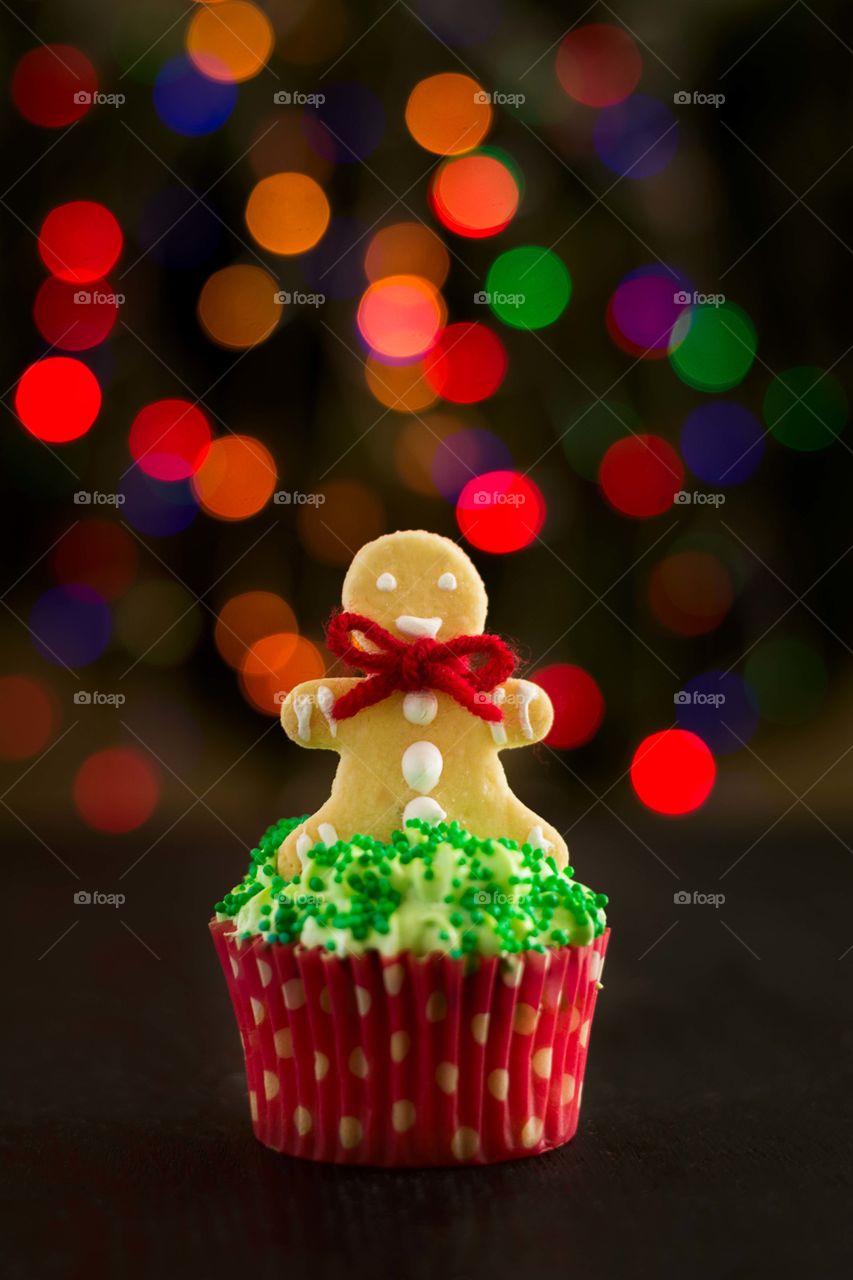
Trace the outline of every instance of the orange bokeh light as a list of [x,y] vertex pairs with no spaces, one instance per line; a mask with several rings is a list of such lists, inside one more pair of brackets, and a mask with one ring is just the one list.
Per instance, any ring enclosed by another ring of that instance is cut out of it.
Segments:
[[650,577],[648,592],[649,607],[656,618],[664,627],[677,634],[690,636],[704,634],[716,628],[727,614],[733,602],[734,588],[726,567],[716,556],[704,551],[682,551],[669,556],[656,565]]
[[267,16],[259,7],[245,0],[223,0],[212,8],[198,6],[186,30],[186,49],[199,71],[210,79],[227,82],[241,82],[256,76],[267,63],[274,44],[274,32]]
[[152,815],[160,794],[160,781],[152,762],[137,749],[118,747],[96,752],[85,760],[76,774],[73,786],[73,797],[78,813],[89,826],[109,834],[121,834],[138,828]]
[[267,339],[280,322],[282,311],[277,295],[279,290],[276,280],[258,266],[236,265],[221,269],[210,276],[203,287],[198,302],[198,315],[200,323],[212,340],[227,348],[246,349]]
[[428,280],[440,288],[447,277],[450,265],[448,252],[440,238],[429,228],[418,222],[400,222],[384,228],[377,232],[370,241],[365,257],[365,273],[370,281],[374,282],[384,277],[401,274],[413,274]]
[[267,715],[278,717],[284,695],[301,682],[322,677],[325,673],[325,662],[319,649],[310,641],[294,633],[276,633],[257,640],[246,653],[240,669],[240,684],[245,697],[253,707]]
[[331,482],[318,490],[324,497],[323,504],[299,506],[297,515],[299,536],[304,546],[315,559],[330,565],[348,565],[359,547],[377,537],[385,530],[385,518],[383,509],[377,497],[364,485],[356,481],[342,480]]
[[385,406],[398,412],[412,413],[427,408],[438,400],[438,394],[425,378],[424,362],[420,360],[408,365],[386,365],[369,356],[365,365],[365,376],[368,387],[377,400]]
[[257,179],[280,173],[298,171],[324,183],[335,167],[332,162],[319,155],[311,148],[300,127],[301,108],[296,106],[288,107],[278,106],[276,115],[264,117],[259,121],[247,159]]
[[274,174],[261,180],[251,192],[246,208],[246,221],[250,232],[261,246],[277,254],[290,256],[306,252],[317,244],[327,229],[330,218],[330,207],[324,191],[314,179],[302,173],[287,172]]
[[414,275],[400,275],[383,278],[371,284],[363,295],[358,310],[358,325],[364,340],[374,353],[391,359],[406,360],[416,359],[429,349],[446,320],[446,307],[440,293],[430,281]]
[[492,120],[492,108],[480,84],[471,77],[460,73],[441,73],[420,81],[411,92],[405,111],[406,124],[413,138],[425,149],[438,155],[455,155],[463,153],[478,145],[488,133]]
[[0,678],[0,760],[15,761],[29,759],[44,749],[58,727],[59,715],[54,696],[48,686],[39,680],[24,675],[9,675]]
[[266,591],[248,591],[233,597],[221,608],[214,630],[214,641],[223,660],[235,669],[239,669],[244,662],[247,652],[258,640],[275,633],[297,633],[297,624],[294,612],[284,599],[274,593]]
[[493,155],[477,154],[448,161],[437,170],[431,188],[431,199],[436,216],[449,230],[469,238],[482,238],[499,233],[507,226],[517,212],[520,196],[518,185],[509,168]]
[[253,516],[265,506],[274,491],[277,478],[275,462],[266,447],[254,437],[230,435],[214,440],[205,460],[192,479],[193,490],[201,506],[210,514],[222,520],[241,520]]
[[436,450],[443,439],[464,429],[465,423],[449,415],[434,413],[423,419],[412,418],[403,428],[396,441],[394,452],[395,465],[404,484],[413,491],[434,498],[438,492],[432,473],[432,465]]

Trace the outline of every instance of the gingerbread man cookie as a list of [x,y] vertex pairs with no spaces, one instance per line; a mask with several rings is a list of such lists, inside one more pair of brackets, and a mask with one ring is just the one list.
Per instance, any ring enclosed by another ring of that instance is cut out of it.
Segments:
[[360,548],[347,573],[342,592],[344,612],[331,619],[329,646],[367,676],[307,681],[293,689],[282,704],[281,719],[286,734],[301,747],[336,751],[340,758],[328,801],[280,845],[278,862],[282,876],[297,874],[306,851],[318,842],[329,844],[361,832],[385,840],[410,819],[454,821],[484,837],[505,837],[546,850],[564,867],[569,857],[561,835],[512,793],[498,756],[501,750],[529,745],[547,736],[554,711],[544,690],[529,681],[505,678],[515,665],[511,653],[498,638],[483,634],[488,604],[484,584],[469,558],[455,542],[424,530],[388,534]]

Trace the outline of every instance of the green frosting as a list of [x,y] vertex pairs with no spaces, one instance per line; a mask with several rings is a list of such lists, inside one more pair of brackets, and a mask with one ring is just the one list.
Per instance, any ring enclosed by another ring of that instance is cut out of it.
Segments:
[[263,834],[243,881],[214,906],[218,920],[232,920],[238,935],[248,938],[261,934],[269,944],[297,942],[343,955],[375,950],[389,956],[400,952],[499,955],[564,946],[585,946],[604,931],[606,898],[574,880],[571,866],[559,871],[553,858],[539,850],[504,839],[481,839],[466,832],[456,823],[432,825],[413,819],[387,843],[362,834],[329,846],[319,843],[306,853],[302,873],[288,880],[276,872],[276,853],[284,838],[306,818],[281,819]]

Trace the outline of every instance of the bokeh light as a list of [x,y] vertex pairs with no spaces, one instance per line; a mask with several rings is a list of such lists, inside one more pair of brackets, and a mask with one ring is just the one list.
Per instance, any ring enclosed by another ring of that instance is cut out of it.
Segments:
[[[658,264],[641,268],[627,274],[616,288],[609,302],[606,318],[608,332],[617,346],[631,356],[652,359],[664,359],[673,342],[673,328],[692,301],[693,291],[684,276]],[[682,339],[687,330],[682,328],[680,332]]]
[[251,192],[246,208],[246,222],[251,234],[261,246],[279,255],[293,255],[304,253],[318,243],[329,225],[330,207],[324,191],[316,181],[305,174],[290,172],[271,175],[261,180]]
[[222,659],[235,670],[241,667],[248,651],[258,640],[273,634],[295,634],[298,630],[294,612],[285,600],[273,592],[258,590],[241,593],[229,599],[219,612],[214,631],[214,641]]
[[439,155],[457,155],[473,149],[486,137],[492,122],[492,109],[487,95],[477,81],[468,75],[452,72],[431,76],[419,82],[411,92],[405,110],[406,125],[415,141],[426,150]]
[[435,172],[430,187],[430,201],[435,216],[449,230],[466,238],[484,238],[498,234],[508,226],[518,209],[520,198],[519,186],[510,168],[496,153],[478,152],[444,161]]
[[724,487],[742,483],[752,476],[761,463],[764,453],[764,432],[758,419],[742,405],[733,401],[721,399],[703,403],[689,413],[683,425],[680,438],[680,451],[691,471],[704,482]]
[[385,113],[381,102],[375,93],[365,85],[349,83],[331,84],[325,81],[322,90],[323,101],[306,107],[301,119],[301,125],[305,138],[316,153],[329,162],[339,164],[354,164],[362,162],[374,152],[382,140],[385,130]]
[[431,347],[446,319],[446,307],[440,294],[431,282],[414,275],[401,275],[383,278],[369,285],[358,307],[358,327],[365,342],[375,354],[395,360],[411,360],[419,357]]
[[312,642],[297,634],[282,633],[270,635],[257,640],[247,652],[240,668],[240,682],[243,693],[250,705],[267,715],[278,717],[284,695],[301,682],[322,677],[325,673],[325,662],[319,649]]
[[198,406],[180,398],[154,402],[144,407],[136,416],[130,429],[129,444],[131,454],[138,466],[155,479],[166,481],[184,480],[195,474],[207,455],[211,441],[211,431],[207,419]]
[[308,5],[293,5],[292,0],[271,0],[276,7],[274,16],[277,31],[281,37],[277,46],[277,56],[286,62],[302,66],[314,66],[329,61],[341,48],[345,39],[350,32],[350,18],[343,0],[314,0]]
[[165,63],[158,74],[153,91],[154,106],[162,122],[175,133],[190,137],[202,137],[218,130],[231,115],[237,100],[238,92],[235,83],[214,80],[202,74],[189,57],[179,56]]
[[246,158],[255,176],[259,178],[275,173],[296,171],[306,174],[321,183],[326,181],[334,169],[334,163],[317,154],[305,136],[301,126],[302,107],[277,105],[274,115],[259,117],[251,139],[251,148]]
[[325,298],[351,300],[360,295],[365,286],[365,276],[362,258],[362,241],[366,230],[359,221],[346,217],[332,218],[318,245],[300,257],[299,269],[309,287]]
[[139,559],[138,545],[120,524],[103,518],[85,519],[72,527],[56,544],[51,553],[51,568],[58,582],[65,585],[80,583],[88,586],[106,600],[111,601],[122,595],[132,583],[137,574]]
[[[398,475],[407,488],[414,492],[434,498],[438,492],[432,472],[432,464],[437,448],[442,440],[454,434],[459,434],[466,428],[460,419],[441,412],[432,412],[423,417],[414,417],[404,424],[397,437],[394,447],[394,462]],[[470,478],[470,473],[466,473],[462,485]],[[479,467],[474,470],[481,471],[489,467]]]
[[702,739],[695,734],[681,729],[667,729],[648,736],[638,745],[630,769],[631,780],[635,791],[642,803],[655,812],[667,815],[682,815],[697,809],[708,797],[713,787],[716,774],[716,764],[708,747]]
[[534,541],[543,527],[546,515],[546,504],[541,492],[530,478],[512,470],[496,470],[471,478],[460,493],[456,508],[456,518],[462,534],[473,547],[494,554],[505,554],[523,549]]
[[816,713],[824,700],[828,684],[828,674],[823,659],[813,647],[796,637],[784,636],[773,636],[761,642],[750,654],[744,666],[744,676],[755,694],[763,717],[774,724],[791,727],[804,723]]
[[274,33],[268,18],[261,8],[244,0],[219,0],[215,7],[198,4],[186,30],[186,48],[193,62],[202,74],[215,81],[241,82],[257,76],[269,60],[274,41]]
[[44,681],[25,675],[9,675],[0,677],[0,759],[7,761],[19,761],[31,758],[43,750],[55,735],[59,722],[59,713],[53,693]]
[[101,596],[89,586],[81,583],[74,583],[50,589],[41,595],[32,608],[28,621],[31,639],[37,652],[52,664],[74,668],[87,665],[96,660],[106,649],[112,634],[112,621],[109,607]]
[[223,226],[209,206],[210,196],[201,198],[189,188],[169,186],[154,194],[145,204],[138,223],[138,236],[141,246],[154,261],[165,267],[176,269],[191,269],[209,260],[221,243]]
[[695,389],[706,392],[725,391],[739,384],[750,370],[757,350],[757,335],[750,317],[737,305],[727,302],[718,306],[707,304],[692,307],[683,314],[673,329],[669,356],[672,367],[681,380]]
[[179,583],[171,579],[157,579],[143,582],[131,588],[116,607],[115,635],[118,642],[135,658],[155,666],[170,666],[183,663],[196,647],[203,631],[201,611],[192,595]]
[[129,78],[147,86],[153,84],[164,59],[164,44],[171,51],[179,49],[183,40],[179,24],[169,27],[176,20],[172,0],[123,0],[122,5],[113,12],[114,23],[104,24],[117,65],[122,73],[119,79]]
[[210,276],[203,287],[198,302],[199,321],[210,338],[221,346],[236,349],[243,349],[256,345],[269,337],[281,321],[282,308],[278,296],[280,292],[276,279],[259,267],[240,264],[223,268]]
[[442,286],[448,274],[450,262],[448,252],[439,236],[429,228],[419,222],[400,222],[381,229],[370,240],[364,259],[364,269],[369,281],[373,282],[387,276],[404,274],[412,274],[428,280],[438,288]]
[[88,367],[79,360],[63,356],[46,358],[31,365],[22,374],[15,392],[15,409],[23,425],[31,435],[50,443],[63,443],[77,439],[89,430],[98,416],[102,399],[99,383]]
[[763,416],[769,430],[778,442],[795,450],[807,452],[823,449],[834,443],[847,421],[848,402],[845,390],[836,378],[818,368],[806,366],[789,369],[773,379],[767,389],[763,404]]
[[438,394],[426,377],[424,362],[420,360],[406,365],[384,364],[369,355],[365,364],[365,378],[370,391],[381,404],[398,412],[415,413],[432,405],[438,400]]
[[642,59],[636,44],[624,28],[610,24],[594,23],[573,29],[562,41],[557,52],[556,67],[557,78],[565,92],[577,102],[592,107],[608,107],[620,102],[631,94],[639,81],[642,70]]
[[719,626],[730,610],[734,596],[734,588],[730,574],[720,559],[707,551],[683,550],[668,556],[655,566],[649,578],[648,601],[651,612],[660,624],[669,631],[681,636],[694,636],[708,633]]
[[462,322],[446,326],[439,334],[434,345],[427,353],[424,359],[425,376],[430,384],[443,399],[457,404],[471,404],[485,399],[494,394],[503,382],[507,368],[507,355],[504,347],[497,335],[483,324]]
[[322,495],[322,503],[300,505],[297,510],[297,526],[301,542],[312,557],[328,565],[348,565],[359,547],[379,536],[386,528],[384,510],[377,495],[364,484],[354,480],[341,480],[328,483],[316,489],[317,496]]
[[478,4],[460,5],[458,0],[415,0],[413,8],[420,14],[425,26],[440,41],[451,48],[481,45],[495,35],[505,14],[504,0],[478,0]]
[[50,275],[41,285],[35,300],[33,312],[36,325],[40,333],[51,346],[66,351],[80,351],[89,349],[104,341],[114,327],[118,314],[117,295],[107,280],[102,281],[83,291],[76,285]]
[[585,669],[573,664],[553,664],[534,671],[528,678],[543,688],[550,697],[554,710],[553,726],[544,740],[547,745],[560,749],[571,749],[583,745],[592,739],[598,731],[604,716],[605,706],[603,695],[596,681]]
[[712,670],[698,675],[687,682],[675,695],[675,709],[678,726],[699,736],[715,755],[731,753],[738,750],[752,738],[759,724],[759,709],[755,696],[743,679],[734,672]]
[[601,463],[599,478],[601,489],[608,502],[621,514],[635,518],[651,518],[671,509],[676,494],[682,487],[684,472],[679,455],[668,442],[655,435],[642,434],[625,437],[609,447]]
[[123,240],[121,229],[113,214],[100,203],[82,200],[70,202],[56,207],[44,218],[38,237],[39,252],[47,269],[59,279],[79,285],[101,280],[115,264],[122,250]]
[[73,798],[78,814],[88,826],[108,834],[123,834],[142,826],[155,810],[161,790],[159,774],[149,757],[136,748],[115,747],[95,752],[82,763],[74,779]]
[[639,422],[636,412],[628,405],[614,400],[604,399],[583,404],[570,417],[561,433],[561,443],[567,459],[576,472],[587,480],[597,482],[602,459],[610,446],[624,437],[625,433],[635,431]]
[[505,324],[518,329],[539,329],[554,323],[568,306],[573,286],[569,273],[561,258],[548,249],[538,246],[522,246],[507,251],[497,258],[488,271],[486,282],[486,298],[494,314]]
[[512,468],[513,460],[509,447],[502,439],[487,429],[474,427],[450,432],[439,439],[433,438],[433,448],[430,466],[434,487],[447,501],[455,503],[468,482],[475,476],[490,472],[508,471]]
[[600,110],[593,129],[593,140],[596,152],[604,165],[612,172],[622,177],[639,180],[655,175],[663,170],[672,160],[678,147],[679,127],[669,107],[659,100],[645,95],[636,94],[615,105]]
[[123,519],[140,533],[151,536],[162,537],[171,536],[188,528],[198,514],[199,509],[188,481],[169,482],[159,481],[147,475],[138,467],[132,466],[123,478],[121,492],[124,500],[121,509]]
[[203,462],[192,478],[193,490],[202,508],[209,514],[223,520],[242,520],[257,514],[269,501],[275,488],[277,477],[276,465],[268,449],[256,438],[244,435],[228,435],[213,441]]
[[89,59],[78,49],[69,45],[50,43],[30,50],[17,61],[11,80],[11,97],[19,113],[31,123],[45,128],[62,128],[81,118],[91,107],[97,86],[96,71]]

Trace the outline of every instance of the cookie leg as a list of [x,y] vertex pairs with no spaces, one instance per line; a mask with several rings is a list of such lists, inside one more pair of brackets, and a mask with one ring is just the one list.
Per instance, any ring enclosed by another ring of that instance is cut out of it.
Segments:
[[508,814],[508,830],[504,833],[521,844],[527,843],[542,849],[548,854],[553,855],[560,869],[569,863],[568,849],[565,841],[559,832],[519,801],[515,801]]

